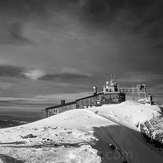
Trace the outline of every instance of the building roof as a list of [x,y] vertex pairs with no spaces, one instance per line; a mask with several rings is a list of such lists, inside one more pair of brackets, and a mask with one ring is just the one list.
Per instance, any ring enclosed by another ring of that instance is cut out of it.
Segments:
[[85,99],[98,96],[99,95],[103,94],[103,92],[99,93],[98,93],[88,96],[78,99],[75,100],[77,101],[84,100]]
[[52,109],[54,109],[67,106],[70,105],[76,104],[76,101],[71,101],[73,102],[70,102],[63,104],[58,105],[49,107],[44,109],[47,110],[45,111]]

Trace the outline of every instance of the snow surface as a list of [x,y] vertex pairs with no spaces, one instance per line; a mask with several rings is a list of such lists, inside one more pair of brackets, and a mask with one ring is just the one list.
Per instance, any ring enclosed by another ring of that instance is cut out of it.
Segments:
[[162,163],[163,157],[163,150],[156,148],[151,144],[147,143],[137,127],[139,123],[143,122],[161,114],[160,108],[156,106],[145,105],[130,101],[127,101],[120,104],[108,105],[104,105],[100,107],[94,107],[86,109],[78,109],[72,110],[47,118],[32,123],[10,128],[0,129],[0,163],[8,163],[12,162],[17,163],[69,163],[142,163]]

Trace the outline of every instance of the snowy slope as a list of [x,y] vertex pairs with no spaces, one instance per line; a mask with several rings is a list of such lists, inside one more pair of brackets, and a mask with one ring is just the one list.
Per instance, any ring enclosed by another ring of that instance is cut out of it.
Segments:
[[100,107],[93,107],[89,109],[97,114],[102,116],[115,122],[118,123],[122,124],[131,128],[136,129],[136,124],[143,122],[152,118],[155,116],[159,116],[161,113],[161,109],[156,105],[151,105],[153,106],[146,104],[147,105],[142,104],[132,101],[127,101],[125,102],[119,104],[105,105],[104,105]]
[[125,102],[117,105],[105,105],[101,107],[94,107],[87,109],[80,109],[72,110],[41,120],[35,122],[12,128],[0,129],[0,162],[4,162],[6,163],[13,162],[44,163],[101,163],[123,163],[147,163],[145,162],[154,163],[152,162],[162,163],[163,157],[163,153],[145,141],[139,130],[136,126],[137,122],[142,122],[153,117],[155,115],[159,115],[161,110],[156,106],[148,106],[131,102]]

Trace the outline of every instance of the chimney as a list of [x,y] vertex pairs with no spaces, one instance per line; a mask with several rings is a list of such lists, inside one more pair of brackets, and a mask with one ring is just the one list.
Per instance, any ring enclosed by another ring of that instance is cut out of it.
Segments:
[[97,94],[97,87],[93,87],[93,91],[94,95]]
[[61,100],[61,105],[64,105],[65,104],[65,100]]

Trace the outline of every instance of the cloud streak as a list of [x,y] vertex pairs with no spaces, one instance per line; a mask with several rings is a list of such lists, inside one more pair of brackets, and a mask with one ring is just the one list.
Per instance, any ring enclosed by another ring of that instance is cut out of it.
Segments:
[[[151,1],[153,0],[144,1],[138,0],[129,1],[131,0],[123,0],[125,1],[118,0],[114,1],[110,0],[61,0],[49,0],[45,1],[41,0],[14,0],[16,1],[7,0],[5,1],[1,0],[0,3],[1,15],[0,32],[1,38],[0,43],[28,43],[32,42],[25,37],[24,37],[23,33],[24,25],[29,22],[33,22],[36,21],[42,23],[52,26],[56,29],[64,29],[65,23],[61,21],[67,15],[69,15],[75,19],[81,22],[82,25],[88,28],[99,30],[108,30],[112,29],[124,31],[131,33],[144,38],[149,41],[149,44],[156,44],[157,47],[157,41],[153,42],[153,38],[157,39],[159,42],[162,37],[160,35],[163,26],[162,17],[163,15],[161,6],[163,5],[163,2],[160,0]],[[69,23],[73,23],[70,19]]]
[[93,77],[93,74],[81,72],[75,69],[66,69],[58,73],[57,72],[54,74],[47,74],[39,78],[41,80],[51,81],[56,80],[67,81],[71,81],[73,82],[75,80],[87,78],[89,78]]
[[76,80],[76,79],[80,79],[89,78],[93,77],[93,74],[81,72],[75,69],[65,69],[60,72],[50,73],[52,74],[45,74],[47,73],[43,71],[38,69],[30,70],[24,67],[15,66],[11,65],[0,65],[0,76],[9,77],[20,78],[24,78],[34,80],[54,81],[58,81],[59,80],[63,82]]
[[139,72],[127,72],[129,73],[124,73],[124,74],[119,76],[118,79],[118,81],[123,82],[138,83],[144,83],[148,82],[153,81],[153,82],[157,80],[163,80],[163,79],[162,75],[158,74],[154,74],[148,73],[150,72],[143,74],[145,73]]
[[25,69],[21,67],[9,65],[0,65],[0,76],[14,77],[17,78],[24,78],[25,77],[23,73]]
[[45,75],[44,71],[38,70],[30,70],[24,73],[24,75],[28,78],[33,79],[31,80],[36,80],[44,76]]

